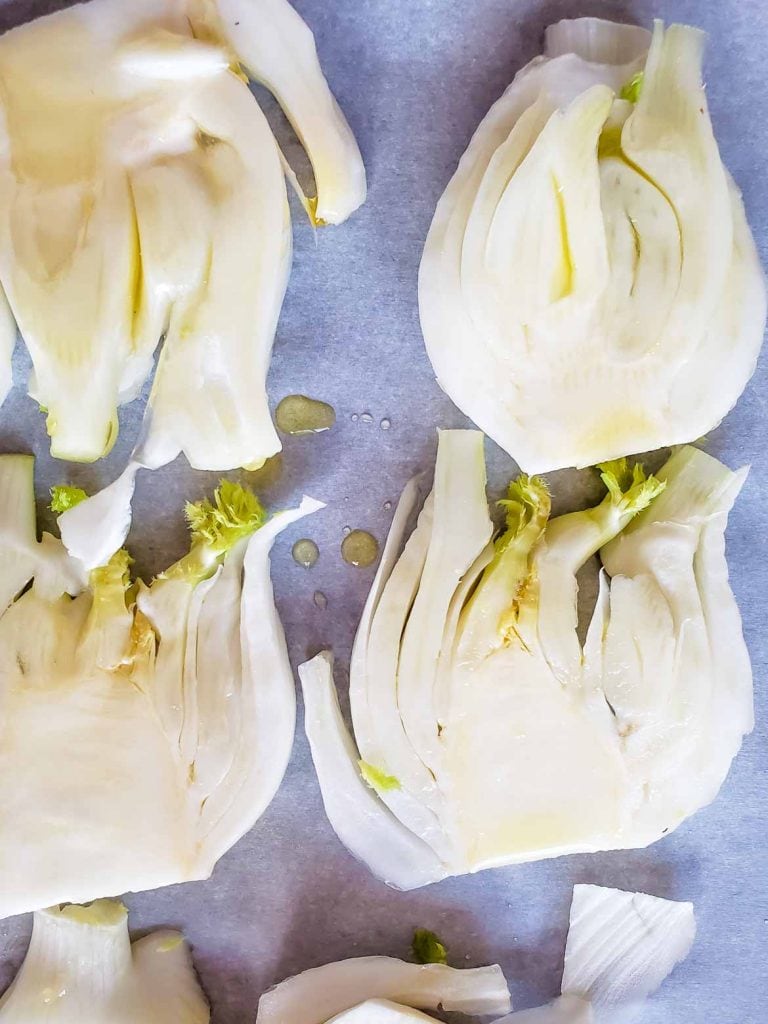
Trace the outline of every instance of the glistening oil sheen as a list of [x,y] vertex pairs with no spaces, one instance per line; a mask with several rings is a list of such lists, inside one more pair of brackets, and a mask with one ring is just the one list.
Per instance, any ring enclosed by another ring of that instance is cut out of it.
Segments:
[[379,548],[377,540],[367,531],[357,529],[351,531],[344,539],[341,546],[342,557],[348,564],[363,568],[372,564],[377,559]]
[[292,552],[292,556],[296,562],[306,568],[310,568],[316,563],[319,556],[319,549],[316,543],[310,539],[304,538],[299,540],[293,545]]
[[284,433],[295,435],[323,432],[331,428],[335,422],[335,411],[332,406],[324,402],[299,394],[285,396],[277,406],[275,417],[278,429]]

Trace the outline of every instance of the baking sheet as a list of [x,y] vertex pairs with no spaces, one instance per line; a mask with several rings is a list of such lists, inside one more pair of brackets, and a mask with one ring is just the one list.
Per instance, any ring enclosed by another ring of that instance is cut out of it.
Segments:
[[[305,492],[328,501],[329,508],[278,538],[273,557],[273,579],[294,665],[328,644],[337,652],[342,692],[353,632],[373,573],[346,566],[338,554],[344,526],[367,528],[383,541],[391,512],[385,509],[414,470],[432,465],[436,428],[467,424],[437,386],[421,343],[416,306],[416,272],[433,207],[478,121],[521,65],[539,52],[544,25],[565,16],[595,14],[647,24],[653,16],[699,24],[710,32],[706,74],[712,114],[724,158],[740,187],[765,262],[768,233],[768,192],[764,186],[768,116],[764,58],[768,47],[768,7],[763,0],[682,0],[580,3],[563,0],[295,0],[315,32],[324,69],[360,143],[369,173],[369,202],[346,225],[314,233],[294,208],[295,260],[268,381],[272,404],[297,391],[330,401],[339,416],[334,430],[316,437],[285,439],[281,474],[262,490],[272,507],[284,507]],[[212,879],[126,898],[134,929],[179,925],[191,941],[216,1024],[242,1024],[253,1019],[260,992],[289,974],[339,958],[377,953],[405,956],[414,926],[426,926],[440,933],[456,966],[498,962],[504,967],[518,1009],[547,1001],[558,989],[571,886],[586,881],[695,901],[699,932],[692,954],[645,1009],[644,1022],[764,1024],[768,992],[768,774],[766,685],[768,586],[768,393],[764,360],[737,408],[711,438],[707,449],[734,467],[751,462],[753,471],[732,515],[728,532],[729,563],[755,671],[757,728],[746,742],[716,803],[648,850],[573,857],[452,879],[407,895],[386,889],[342,848],[324,816],[299,713],[295,751],[283,785],[261,822],[221,861]],[[67,479],[93,489],[117,476],[136,437],[142,405],[123,409],[120,439],[110,458],[93,467],[71,467],[50,458],[42,415],[23,392],[29,362],[17,351],[16,387],[0,412],[0,449],[38,454],[36,486],[42,520],[49,486]],[[130,546],[144,575],[160,569],[185,550],[182,503],[211,489],[219,475],[195,473],[181,460],[139,480]],[[27,945],[30,917],[0,921],[0,991],[10,981]],[[587,474],[563,473],[551,476],[558,507],[584,501],[593,486]],[[0,7],[2,28],[60,4],[11,0]],[[490,490],[498,492],[515,470],[512,461],[488,441]],[[289,548],[300,535],[315,538],[322,554],[312,571],[294,564]],[[277,118],[278,131],[292,156],[297,150]],[[324,612],[312,602],[315,590],[328,596]]]

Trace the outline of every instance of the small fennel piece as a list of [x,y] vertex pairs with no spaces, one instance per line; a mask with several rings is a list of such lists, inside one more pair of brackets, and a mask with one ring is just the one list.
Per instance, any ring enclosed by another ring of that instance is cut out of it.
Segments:
[[295,179],[248,84],[247,75],[271,88],[287,113],[314,166],[317,196],[304,200],[316,223],[339,224],[365,200],[366,180],[359,149],[320,69],[311,31],[286,0],[90,0],[11,30],[0,41],[0,139],[0,399],[10,387],[10,360],[17,322],[34,366],[32,394],[44,408],[54,456],[87,463],[107,454],[117,436],[117,406],[136,397],[151,373],[154,354],[162,338],[138,460],[153,469],[184,453],[194,468],[217,470],[257,466],[281,449],[269,414],[265,385],[273,339],[291,264],[291,228],[285,178]]
[[692,906],[648,895],[579,884],[574,888],[560,997],[547,1006],[511,1014],[509,988],[499,965],[473,969],[454,969],[438,963],[412,964],[387,957],[370,956],[332,963],[291,977],[269,990],[259,1002],[256,1024],[433,1024],[436,1019],[424,1011],[439,1010],[499,1018],[495,1024],[585,1024],[623,1018],[603,1016],[604,1011],[627,1012],[654,993],[679,962],[687,956],[696,933]]
[[[325,1024],[359,1005],[374,1001],[385,1001],[406,1012],[408,1008],[423,1010],[442,1010],[478,1016],[497,1016],[508,1013],[511,1006],[509,990],[499,965],[470,969],[455,969],[442,964],[415,964],[384,956],[369,956],[345,960],[309,970],[281,982],[262,996],[259,1002],[256,1024]],[[417,1015],[408,1019],[423,1020]],[[357,1017],[361,1024],[365,1017]]]
[[695,938],[696,927],[692,903],[672,901],[649,895],[590,885],[575,885],[573,892],[560,997],[546,1006],[509,1015],[495,1024],[600,1024],[634,1020],[638,1006],[656,991],[674,969],[688,954]]
[[602,1009],[636,1004],[653,994],[678,963],[687,957],[695,937],[696,927],[692,903],[672,901],[640,893],[629,892],[592,885],[578,885],[574,887],[562,982],[563,993],[578,997]]
[[[548,488],[542,479],[520,476],[501,503],[506,521],[495,540],[485,492],[483,435],[475,431],[442,431],[439,436],[434,488],[405,544],[406,527],[416,502],[415,483],[406,488],[358,629],[349,673],[353,739],[340,712],[327,651],[299,668],[306,709],[305,725],[328,818],[344,844],[377,875],[398,888],[411,889],[450,875],[577,852],[643,847],[657,840],[715,798],[746,733],[752,729],[752,678],[739,615],[728,581],[724,539],[728,513],[745,478],[696,448],[681,447],[653,477],[622,459],[598,467],[607,494],[595,507],[551,518]],[[596,553],[602,562],[597,600],[584,643],[578,638],[577,573]],[[375,765],[378,779],[397,779],[397,786],[367,785],[358,764]]]
[[419,300],[423,336],[438,380],[453,401],[529,473],[596,464],[607,459],[693,441],[712,430],[734,405],[754,370],[766,320],[765,282],[738,190],[721,161],[708,112],[702,77],[703,34],[694,28],[656,23],[652,32],[591,18],[560,22],[547,30],[544,55],[523,68],[481,123],[436,208],[420,267]]
[[101,899],[87,906],[69,905],[35,912],[29,948],[18,974],[0,1002],[0,1024],[194,1024],[208,1024],[211,1013],[194,971],[188,946],[180,932],[168,930],[154,932],[130,943],[126,908],[118,901]]
[[298,508],[268,517],[253,494],[224,480],[212,500],[186,507],[193,535],[189,553],[147,585],[130,579],[131,556],[121,548],[103,565],[88,572],[50,534],[36,539],[32,458],[25,456],[0,456],[0,562],[3,592],[0,602],[0,781],[0,918],[66,901],[83,902],[104,894],[136,891],[209,876],[218,860],[262,815],[280,783],[291,752],[295,719],[294,683],[271,587],[269,555],[275,535],[322,505],[306,497]]

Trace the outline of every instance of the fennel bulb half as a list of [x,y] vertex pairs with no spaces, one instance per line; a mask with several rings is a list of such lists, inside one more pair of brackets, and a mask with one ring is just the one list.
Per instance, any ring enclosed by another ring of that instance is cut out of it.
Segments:
[[187,945],[181,933],[168,930],[154,932],[130,943],[126,909],[117,901],[101,899],[88,906],[71,905],[39,911],[34,915],[32,936],[26,957],[14,981],[0,1001],[0,1024],[208,1024],[210,1017],[208,1005],[196,977]]
[[734,405],[755,368],[766,319],[765,284],[739,192],[722,164],[709,117],[702,77],[703,33],[691,27],[656,23],[652,34],[636,27],[587,18],[561,22],[547,30],[545,52],[521,70],[478,128],[437,207],[422,258],[419,285],[421,323],[427,350],[440,384],[456,404],[530,473],[584,465],[698,439],[715,426]]
[[[415,528],[400,551],[418,493],[414,482],[405,489],[358,630],[349,671],[354,742],[341,716],[328,652],[300,667],[306,711],[306,727],[328,817],[345,845],[386,882],[406,890],[449,875],[569,853],[646,846],[714,799],[752,722],[752,673],[730,584],[723,543],[728,512],[745,478],[696,448],[686,447],[674,454],[654,478],[621,460],[601,467],[607,495],[596,507],[550,519],[550,497],[542,479],[522,476],[509,487],[505,527],[495,540],[486,498],[482,433],[444,430],[439,437],[434,489],[424,503]],[[602,561],[599,594],[584,645],[577,632],[577,571],[596,553]]]
[[248,85],[248,76],[266,85],[282,104],[313,164],[318,196],[303,200],[315,223],[340,223],[365,200],[365,171],[354,139],[323,77],[310,30],[286,0],[91,0],[16,28],[0,38],[0,307],[0,395],[7,393],[14,333],[5,295],[35,367],[29,391],[45,410],[55,457],[90,462],[108,452],[117,434],[117,406],[135,397],[151,372],[154,352],[163,337],[140,449],[141,464],[154,468],[184,453],[194,469],[225,469],[257,466],[281,448],[268,409],[265,384],[272,344],[290,268],[291,238],[285,174],[298,186]]
[[[1,456],[0,469],[0,916],[209,876],[217,860],[258,820],[278,788],[291,753],[295,719],[294,684],[270,583],[269,554],[276,533],[320,505],[306,497],[298,509],[268,517],[252,493],[224,480],[212,502],[203,501],[186,508],[193,536],[189,553],[148,585],[130,578],[130,558],[124,548],[88,575],[53,536],[36,539],[32,457]],[[57,494],[58,506],[79,497]]]
[[511,1014],[509,990],[500,966],[458,970],[440,963],[414,964],[379,955],[347,960],[308,970],[277,985],[260,999],[256,1024],[424,1024],[436,1020],[422,1011],[439,1010],[486,1017],[504,1014],[496,1024],[585,1024],[617,1018],[613,1014],[634,1008],[655,991],[688,952],[696,935],[692,904],[590,885],[576,885],[573,894],[560,997],[548,1006]]

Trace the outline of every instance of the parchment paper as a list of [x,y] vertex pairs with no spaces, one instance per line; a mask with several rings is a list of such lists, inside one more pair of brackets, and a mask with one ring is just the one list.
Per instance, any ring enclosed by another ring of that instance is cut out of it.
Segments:
[[[295,0],[315,32],[323,66],[360,142],[370,177],[369,202],[346,225],[314,233],[294,205],[295,260],[268,381],[273,406],[286,394],[302,392],[333,404],[338,425],[324,436],[285,439],[282,475],[262,493],[273,507],[286,506],[305,492],[328,501],[328,509],[279,538],[273,557],[274,585],[294,664],[328,644],[336,650],[342,692],[353,633],[373,572],[345,566],[338,553],[344,526],[367,528],[383,540],[392,512],[385,510],[414,470],[432,466],[436,427],[467,425],[434,380],[420,337],[416,299],[416,269],[434,206],[477,124],[519,67],[540,51],[544,26],[565,16],[596,14],[649,24],[653,16],[699,24],[711,33],[706,66],[712,115],[725,161],[742,190],[764,261],[768,239],[768,193],[766,189],[768,5],[764,0],[674,0],[613,2],[546,0]],[[646,1009],[645,1022],[763,1024],[768,1018],[767,666],[768,402],[764,360],[736,409],[711,437],[708,450],[734,467],[751,462],[753,471],[732,515],[728,532],[729,563],[755,671],[757,729],[746,742],[716,803],[649,850],[567,858],[453,879],[407,895],[386,889],[344,850],[326,822],[299,715],[294,755],[279,795],[256,827],[220,863],[211,880],[127,897],[134,929],[180,925],[193,944],[197,967],[212,1003],[214,1024],[252,1022],[260,992],[291,973],[336,959],[375,952],[406,956],[413,927],[426,926],[440,933],[456,966],[500,962],[507,974],[517,1008],[540,1004],[557,994],[571,887],[584,880],[695,901],[699,933],[692,953]],[[116,477],[136,436],[142,402],[123,409],[121,438],[108,460],[91,467],[70,467],[49,458],[43,418],[23,390],[29,363],[18,351],[16,387],[0,412],[0,449],[38,454],[36,485],[42,522],[49,485],[68,479],[92,489]],[[139,479],[130,545],[140,572],[150,574],[180,555],[186,546],[181,504],[212,489],[218,475],[196,473],[181,461]],[[10,980],[26,949],[30,917],[0,921],[0,989]],[[551,477],[559,509],[597,494],[589,474],[561,473]],[[300,535],[313,537],[322,551],[316,567],[306,571],[291,561],[290,546]],[[487,446],[492,494],[498,492],[516,468],[490,441]],[[58,5],[13,0],[0,6],[2,27]],[[278,117],[278,132],[292,158],[298,151]],[[312,603],[318,589],[329,599],[325,612]]]

